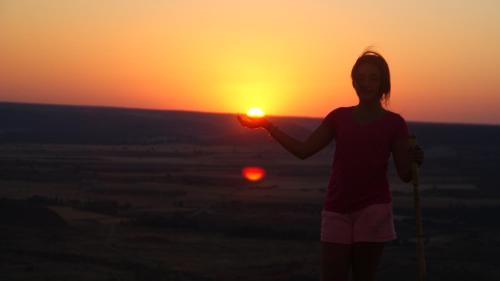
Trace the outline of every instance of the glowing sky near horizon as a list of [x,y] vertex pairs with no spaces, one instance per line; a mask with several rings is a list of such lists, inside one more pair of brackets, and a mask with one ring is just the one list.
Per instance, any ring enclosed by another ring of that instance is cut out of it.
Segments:
[[500,1],[492,0],[464,1],[388,1],[294,1],[260,0],[246,1],[228,0],[108,1],[88,0],[1,0],[0,5],[0,101],[98,105],[236,113],[245,111],[252,106],[258,106],[269,115],[323,117],[335,107],[352,105],[358,102],[349,77],[354,60],[368,46],[385,55],[391,69],[392,85],[391,109],[411,121],[482,123],[500,124],[500,80],[497,75],[500,64]]

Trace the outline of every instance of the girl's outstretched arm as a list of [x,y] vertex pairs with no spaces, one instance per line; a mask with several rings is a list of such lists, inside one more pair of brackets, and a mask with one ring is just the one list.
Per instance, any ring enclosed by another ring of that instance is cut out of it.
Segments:
[[288,151],[295,156],[301,159],[305,159],[313,155],[322,149],[330,143],[334,137],[334,133],[332,129],[322,124],[314,130],[308,138],[304,141],[300,141],[290,136],[271,123],[269,121],[264,127],[274,139],[284,147]]
[[322,149],[330,143],[334,137],[334,133],[333,129],[328,127],[323,123],[308,137],[306,141],[300,141],[290,136],[281,130],[265,118],[250,118],[244,115],[238,115],[237,118],[242,125],[249,128],[257,128],[261,127],[267,130],[272,137],[288,151],[295,156],[301,159],[306,159]]

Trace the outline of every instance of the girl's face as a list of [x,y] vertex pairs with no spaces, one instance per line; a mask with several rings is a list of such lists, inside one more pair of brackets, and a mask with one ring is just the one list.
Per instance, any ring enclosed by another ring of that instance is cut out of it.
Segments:
[[353,84],[359,99],[360,99],[360,102],[367,103],[378,102],[380,99],[381,75],[379,69],[374,65],[367,63],[363,63],[357,67],[355,78]]

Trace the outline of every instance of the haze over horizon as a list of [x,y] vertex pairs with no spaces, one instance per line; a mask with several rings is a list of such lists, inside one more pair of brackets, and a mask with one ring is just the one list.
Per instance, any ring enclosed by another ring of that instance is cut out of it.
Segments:
[[249,107],[259,106],[269,115],[322,118],[335,107],[353,105],[358,102],[349,77],[352,64],[365,48],[372,46],[386,58],[391,70],[392,85],[390,110],[397,112],[410,121],[485,124],[500,124],[500,80],[496,78],[500,55],[496,49],[500,42],[500,2],[490,0],[470,1],[390,1],[345,3],[326,1],[231,1],[227,0],[205,1],[64,1],[4,0],[0,5],[0,101],[15,102],[102,106],[223,113],[245,112]]

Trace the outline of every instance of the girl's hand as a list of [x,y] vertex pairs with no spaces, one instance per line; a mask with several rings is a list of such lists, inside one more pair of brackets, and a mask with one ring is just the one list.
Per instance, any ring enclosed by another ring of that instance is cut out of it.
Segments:
[[256,118],[250,117],[244,114],[238,114],[237,117],[238,120],[242,126],[253,129],[261,127],[265,128],[270,124],[268,120],[264,117],[260,117]]
[[416,145],[414,145],[416,146],[410,149],[411,158],[412,162],[418,163],[416,164],[419,166],[421,166],[423,162],[424,157],[424,153],[420,146]]

